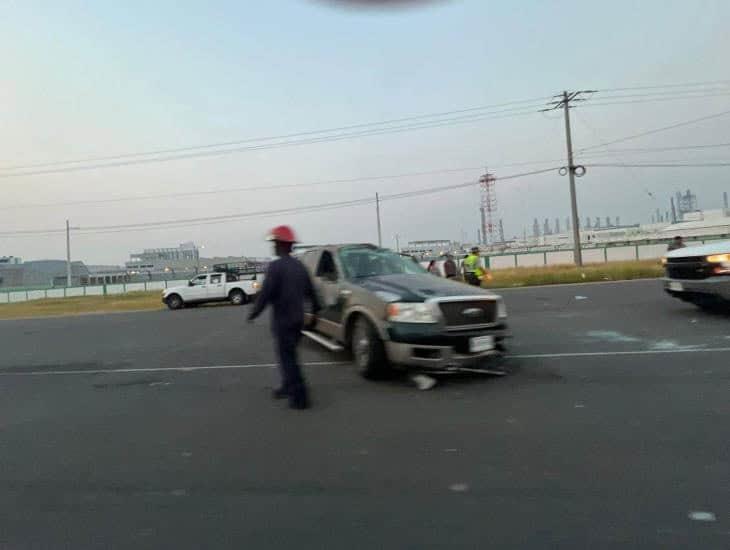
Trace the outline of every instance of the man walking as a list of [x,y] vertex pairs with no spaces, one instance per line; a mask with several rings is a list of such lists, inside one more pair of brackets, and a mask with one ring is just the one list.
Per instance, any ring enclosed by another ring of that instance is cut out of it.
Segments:
[[248,320],[253,321],[269,304],[273,307],[272,330],[276,341],[280,364],[281,386],[272,393],[274,398],[288,398],[290,406],[295,409],[304,409],[309,406],[308,391],[297,359],[297,348],[304,325],[304,307],[305,299],[310,299],[313,315],[310,325],[316,324],[316,314],[321,308],[308,273],[302,264],[290,255],[296,240],[294,233],[290,227],[283,225],[273,229],[269,237],[274,243],[275,253],[278,258],[269,265],[261,290]]

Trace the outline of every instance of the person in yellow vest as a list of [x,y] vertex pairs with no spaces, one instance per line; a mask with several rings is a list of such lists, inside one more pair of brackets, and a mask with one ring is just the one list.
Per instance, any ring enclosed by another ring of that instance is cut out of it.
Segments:
[[470,250],[470,254],[463,260],[464,279],[469,285],[480,286],[481,281],[485,274],[485,272],[481,265],[481,260],[479,256],[479,247],[474,247]]

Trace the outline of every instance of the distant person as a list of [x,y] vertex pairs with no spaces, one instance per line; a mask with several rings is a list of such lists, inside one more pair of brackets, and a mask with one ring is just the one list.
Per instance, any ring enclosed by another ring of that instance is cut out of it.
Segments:
[[475,246],[471,248],[470,253],[463,261],[464,279],[469,285],[476,286],[481,286],[481,278],[483,274],[483,270],[481,267],[481,260],[479,254],[479,248]]
[[276,341],[280,364],[281,386],[273,391],[273,398],[288,398],[290,407],[296,409],[306,409],[309,405],[308,392],[297,358],[297,348],[304,325],[304,304],[306,299],[310,299],[313,315],[310,325],[316,324],[316,313],[320,310],[320,305],[307,270],[299,261],[291,256],[293,246],[297,241],[292,229],[287,226],[278,226],[272,230],[269,240],[274,241],[275,253],[279,258],[269,264],[261,291],[247,320],[252,321],[269,305],[273,307],[272,328]]
[[680,236],[675,236],[672,241],[668,246],[668,251],[671,251],[683,248],[686,246],[683,241],[683,238]]
[[448,279],[456,279],[458,272],[457,266],[455,262],[452,254],[447,254],[446,259],[443,266],[445,277]]
[[428,265],[427,269],[430,273],[435,275],[440,276],[440,272],[435,260],[431,260]]

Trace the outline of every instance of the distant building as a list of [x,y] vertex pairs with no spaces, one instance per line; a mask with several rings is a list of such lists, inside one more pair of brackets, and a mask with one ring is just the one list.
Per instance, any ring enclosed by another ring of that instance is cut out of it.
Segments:
[[450,240],[421,240],[408,242],[406,246],[402,248],[402,252],[406,254],[417,255],[421,256],[426,255],[439,255],[457,248],[456,243]]
[[[25,262],[18,264],[0,264],[0,288],[26,288],[30,287],[43,288],[50,288],[56,286],[67,286],[67,264],[65,260],[39,260]],[[82,261],[71,262],[71,269],[72,275],[71,280],[72,286],[79,286],[89,284],[89,271]]]

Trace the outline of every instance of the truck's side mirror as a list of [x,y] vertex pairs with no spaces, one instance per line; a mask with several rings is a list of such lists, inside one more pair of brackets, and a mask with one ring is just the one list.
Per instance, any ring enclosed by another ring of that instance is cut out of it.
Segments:
[[189,281],[188,282],[188,286],[190,287],[194,286],[194,284],[192,280],[191,280]]

